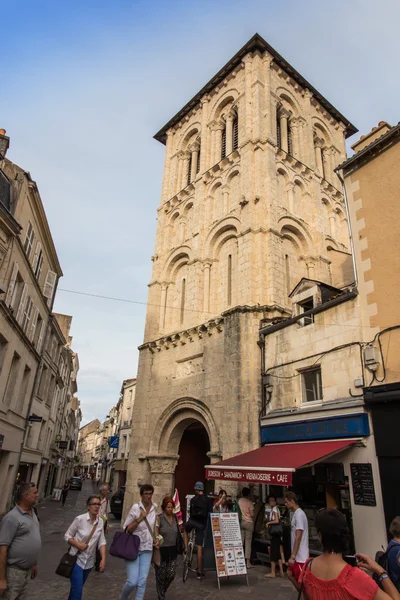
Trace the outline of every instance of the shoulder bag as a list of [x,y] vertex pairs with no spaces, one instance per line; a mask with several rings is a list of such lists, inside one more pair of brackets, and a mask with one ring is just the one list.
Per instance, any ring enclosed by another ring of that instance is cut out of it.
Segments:
[[[159,536],[159,547],[153,546],[152,563],[155,567],[159,567],[161,562],[161,559],[160,546],[162,542],[162,536]],[[156,540],[155,529],[153,532],[152,530],[149,523],[146,516],[145,516],[144,520],[152,538],[154,543]],[[156,528],[156,524],[157,516],[155,522],[155,526]]]
[[301,585],[299,592],[299,594],[297,600],[301,600],[302,598],[303,589],[305,572],[309,566],[310,570],[311,570],[311,564],[313,560],[314,559],[309,559],[306,563],[304,567],[304,572]]
[[[55,572],[56,574],[66,578],[70,578],[73,570],[77,561],[78,555],[82,552],[79,550],[75,555],[71,555],[69,551],[63,555],[57,568]],[[98,526],[98,522],[95,523],[87,540],[86,543],[89,544]]]

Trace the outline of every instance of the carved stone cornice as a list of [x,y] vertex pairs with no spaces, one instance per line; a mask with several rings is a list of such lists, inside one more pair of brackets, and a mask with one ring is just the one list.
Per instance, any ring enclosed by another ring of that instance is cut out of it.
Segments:
[[304,164],[295,157],[287,153],[280,148],[276,148],[276,156],[285,166],[290,167],[299,175],[304,177],[306,180],[310,181],[314,171]]
[[157,340],[147,342],[138,347],[140,351],[148,349],[153,353],[167,350],[193,342],[197,339],[201,339],[206,335],[210,336],[215,333],[219,333],[223,331],[223,327],[224,321],[223,317],[218,317],[202,324],[179,332],[175,332],[157,339]]

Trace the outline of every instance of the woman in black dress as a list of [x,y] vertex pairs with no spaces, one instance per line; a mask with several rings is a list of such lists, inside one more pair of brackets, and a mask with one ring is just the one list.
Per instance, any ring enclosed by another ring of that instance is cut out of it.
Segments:
[[[268,499],[269,505],[270,506],[269,519],[267,523],[267,526],[271,536],[270,556],[271,564],[271,573],[266,575],[267,578],[275,578],[276,574],[276,563],[279,563],[279,573],[281,577],[284,577],[283,564],[282,558],[283,553],[282,548],[282,531],[278,531],[282,529],[280,522],[280,512],[277,503],[276,496],[270,495]],[[272,527],[272,531],[270,526],[279,526],[277,527]]]

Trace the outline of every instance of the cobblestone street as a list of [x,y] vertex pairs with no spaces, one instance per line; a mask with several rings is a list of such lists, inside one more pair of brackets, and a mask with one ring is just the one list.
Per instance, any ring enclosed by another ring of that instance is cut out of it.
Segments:
[[[39,563],[39,576],[30,584],[29,593],[30,600],[50,600],[68,598],[69,582],[63,578],[55,575],[55,570],[61,556],[66,550],[66,545],[63,541],[63,535],[75,516],[86,511],[85,500],[92,490],[92,482],[84,482],[82,492],[70,491],[64,509],[59,502],[48,500],[37,506],[41,521],[42,539],[42,551]],[[288,580],[267,580],[263,577],[267,571],[264,567],[258,566],[249,571],[249,588],[239,580],[222,581],[219,593],[214,572],[208,572],[203,582],[197,581],[194,574],[190,574],[186,585],[181,582],[181,566],[179,566],[176,579],[171,586],[167,596],[168,600],[207,600],[215,597],[221,600],[236,599],[250,597],[254,600],[269,598],[276,600],[295,600],[297,596]],[[92,572],[85,587],[83,596],[85,600],[103,597],[114,600],[118,600],[120,591],[125,579],[124,561],[111,557],[107,552],[107,568],[104,574]],[[153,573],[150,572],[145,600],[157,600]],[[110,526],[109,543],[120,522],[112,519]]]

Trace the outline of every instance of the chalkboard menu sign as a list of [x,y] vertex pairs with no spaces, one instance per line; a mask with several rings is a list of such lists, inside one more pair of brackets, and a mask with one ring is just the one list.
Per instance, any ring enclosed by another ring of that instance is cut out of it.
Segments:
[[371,506],[376,506],[376,500],[372,468],[371,463],[353,463],[350,465],[351,469],[351,473],[353,488],[354,503],[358,505]]

